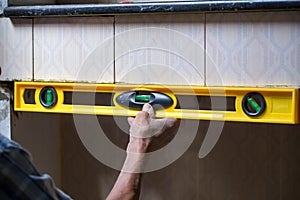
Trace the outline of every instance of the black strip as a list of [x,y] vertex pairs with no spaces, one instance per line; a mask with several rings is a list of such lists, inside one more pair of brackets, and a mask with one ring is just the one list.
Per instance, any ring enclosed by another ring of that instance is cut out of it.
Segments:
[[36,104],[35,99],[35,95],[36,89],[25,89],[23,96],[23,97],[25,104]]
[[287,1],[251,1],[210,1],[176,2],[139,3],[121,4],[77,4],[55,5],[29,6],[9,6],[4,9],[4,15],[7,17],[32,17],[55,16],[78,16],[101,15],[135,14],[152,13],[162,13],[185,12],[217,12],[240,11],[263,10],[291,10],[300,9],[300,1],[291,0]]
[[180,95],[176,95],[178,102],[176,106],[176,109],[183,109],[200,110],[204,110],[225,111],[236,111],[235,105],[236,99],[236,97],[232,97],[230,96],[226,97],[222,96],[200,96]]
[[113,98],[112,98],[114,94],[112,93],[104,93],[86,92],[64,92],[64,100],[63,104],[74,105],[86,105],[105,106],[113,106]]

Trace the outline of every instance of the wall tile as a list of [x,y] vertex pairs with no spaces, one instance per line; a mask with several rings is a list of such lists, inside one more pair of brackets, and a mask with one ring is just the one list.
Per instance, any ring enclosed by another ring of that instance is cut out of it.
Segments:
[[299,146],[300,140],[300,124],[295,125],[287,125],[281,128],[281,131],[286,133],[282,136],[281,165],[281,191],[281,195],[282,199],[300,199],[300,174],[299,170],[300,156]]
[[[78,132],[78,120],[87,127],[91,132],[86,134],[96,143],[96,147],[102,143],[97,141],[95,136],[99,135],[99,131],[95,131],[101,126],[101,130],[105,133],[108,139],[120,148],[125,149],[129,140],[127,132],[129,127],[126,117],[121,117],[97,116],[98,123],[94,123],[95,116],[89,115],[83,115],[77,116],[75,121],[72,115],[62,115],[62,125],[61,129],[63,133],[61,139],[62,145],[62,178],[63,190],[76,199],[92,200],[97,199],[105,199],[116,181],[119,171],[113,169],[105,165],[96,159],[89,152],[80,138],[82,138]],[[154,200],[170,199],[174,200],[189,199],[197,200],[198,190],[198,159],[197,154],[202,140],[195,140],[184,154],[171,164],[161,169],[143,174],[140,199],[147,200]],[[189,140],[191,135],[195,135],[191,131],[197,131],[197,125],[193,128],[190,127],[199,123],[195,121],[190,123],[188,120],[182,120],[180,123],[182,133],[187,137],[181,138],[184,140]],[[160,142],[154,144],[149,150],[157,150],[163,147],[162,145],[167,138],[160,138]],[[159,162],[167,157],[172,157],[174,154],[170,152],[168,154],[160,153],[160,158],[155,162]],[[181,141],[174,148],[181,149]],[[118,157],[110,157],[116,160],[121,159]],[[174,134],[172,131],[165,134]],[[107,153],[112,151],[107,148]]]
[[[218,141],[210,153],[204,158],[199,160],[199,191],[201,200],[251,200],[255,199],[264,200],[279,200],[281,196],[281,182],[280,178],[281,166],[280,150],[281,140],[281,135],[285,134],[282,130],[282,125],[250,123],[225,122],[222,133]],[[203,131],[200,131],[200,134],[208,134]]]
[[268,85],[295,86],[300,86],[300,60],[299,56],[300,50],[300,12],[262,12],[260,13],[233,13],[211,14],[207,14],[207,85],[214,85],[245,86],[264,86]]
[[[54,180],[57,187],[61,187],[61,154],[60,135],[60,131],[61,119],[60,115],[51,114],[47,113],[34,113],[30,112],[18,113],[13,112],[11,115],[11,136],[13,140],[18,142],[23,147],[28,150],[31,156],[33,162],[41,174],[45,173],[50,175]],[[65,131],[61,132],[61,133],[65,133]]]
[[[119,173],[118,171],[106,166],[96,159],[93,156],[87,149],[80,138],[80,136],[76,127],[76,122],[72,115],[62,115],[62,122],[61,129],[63,133],[61,136],[61,145],[62,149],[61,153],[62,159],[62,189],[74,199],[94,200],[97,199],[105,199],[113,186],[116,179]],[[122,144],[127,142],[127,134],[120,132],[114,122],[113,118],[105,116],[99,116],[99,122],[98,126],[100,125],[107,134],[108,137],[114,141],[120,141]],[[87,126],[92,134],[99,134],[93,123],[95,115],[81,115],[78,119],[82,120],[84,124],[88,124]],[[117,139],[121,136],[123,140]]]
[[35,80],[52,81],[104,82],[113,83],[113,47],[113,17],[82,18],[39,18],[34,20],[34,70]]
[[[195,135],[195,138],[191,135],[198,134],[193,132],[208,127],[196,121],[186,120],[180,120],[180,127],[177,132],[175,137],[179,135],[181,131],[188,137],[179,139],[180,141],[172,151],[167,154],[162,153],[160,156],[160,159],[165,159],[171,156],[174,152],[178,151],[186,140],[191,140],[191,144],[187,150],[176,160],[169,165],[161,169],[154,171],[143,174],[142,183],[141,194],[140,199],[147,200],[164,200],[168,199],[177,200],[187,199],[192,200],[197,200],[199,191],[198,168],[199,159],[198,157],[199,147],[203,140]],[[164,146],[160,145],[160,148],[165,148]],[[164,139],[160,138],[160,142]],[[159,158],[156,162],[160,162]],[[174,137],[173,140],[177,140]]]
[[185,15],[154,15],[132,16],[117,16],[116,19],[116,67],[116,82],[122,82],[140,84],[163,84],[186,85],[204,85],[204,53],[203,49],[204,43],[204,16],[201,14],[187,14]]
[[0,18],[0,65],[1,69],[0,76],[0,80],[4,81],[9,80],[32,80],[32,19],[18,19]]

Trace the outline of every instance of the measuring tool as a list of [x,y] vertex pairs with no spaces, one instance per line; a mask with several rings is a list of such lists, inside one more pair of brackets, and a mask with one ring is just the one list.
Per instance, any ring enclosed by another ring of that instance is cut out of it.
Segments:
[[145,85],[101,84],[58,83],[44,82],[15,82],[14,97],[14,109],[18,111],[60,113],[89,114],[123,116],[134,116],[141,110],[142,106],[146,103],[152,104],[156,111],[156,117],[169,117],[186,119],[207,120],[219,120],[245,122],[253,122],[276,123],[294,124],[299,122],[298,114],[299,112],[299,90],[295,88],[273,88],[217,87],[179,86]]

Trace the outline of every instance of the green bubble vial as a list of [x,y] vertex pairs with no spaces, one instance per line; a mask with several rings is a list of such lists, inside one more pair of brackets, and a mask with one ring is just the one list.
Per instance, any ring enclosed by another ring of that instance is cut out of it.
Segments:
[[149,102],[150,101],[150,97],[152,96],[148,95],[136,95],[135,100],[139,102]]
[[253,98],[249,97],[248,96],[247,100],[251,107],[257,112],[258,112],[262,109],[261,108]]
[[53,95],[52,90],[47,90],[46,93],[46,103],[47,105],[51,105],[53,101]]

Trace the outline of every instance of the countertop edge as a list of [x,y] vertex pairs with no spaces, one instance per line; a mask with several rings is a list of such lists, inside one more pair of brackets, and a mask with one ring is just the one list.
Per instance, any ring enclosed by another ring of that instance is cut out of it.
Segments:
[[77,4],[55,5],[27,6],[9,6],[5,8],[3,12],[5,17],[28,17],[73,16],[117,15],[126,14],[138,14],[161,13],[183,13],[194,12],[192,13],[201,12],[199,13],[208,12],[225,12],[248,11],[259,11],[282,10],[300,10],[300,1],[206,1],[198,2],[192,1],[194,2],[185,2],[159,3],[161,2],[153,3],[139,3],[117,4]]

